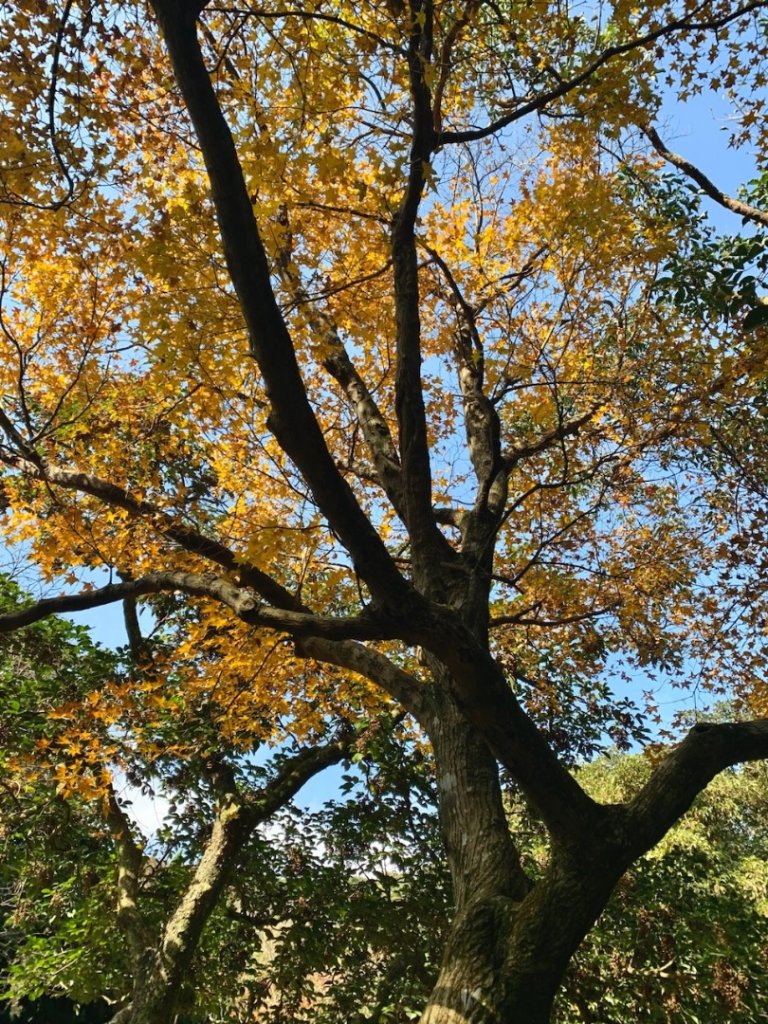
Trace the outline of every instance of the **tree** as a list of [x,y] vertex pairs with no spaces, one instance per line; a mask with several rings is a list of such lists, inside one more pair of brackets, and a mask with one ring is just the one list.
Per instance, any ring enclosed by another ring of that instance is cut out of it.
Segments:
[[[690,250],[691,213],[658,190],[657,163],[665,160],[722,204],[762,227],[761,209],[728,196],[664,143],[662,88],[682,99],[707,89],[739,91],[731,142],[762,151],[764,3],[617,3],[580,10],[565,5],[421,0],[272,6],[156,0],[149,6],[68,0],[61,10],[40,0],[14,0],[1,15],[6,93],[0,115],[7,146],[0,177],[4,221],[2,449],[8,539],[21,547],[44,581],[66,590],[0,617],[3,630],[16,630],[56,612],[142,599],[161,613],[166,594],[183,595],[190,616],[186,638],[147,669],[143,685],[159,705],[168,685],[245,750],[257,739],[318,738],[328,718],[350,703],[374,716],[394,702],[416,720],[432,746],[456,911],[423,1024],[485,1020],[546,1021],[569,961],[629,865],[659,841],[719,770],[768,755],[767,721],[697,725],[629,801],[608,805],[591,798],[557,755],[553,730],[562,694],[587,711],[600,707],[611,671],[725,679],[719,641],[733,601],[761,608],[764,587],[739,587],[735,598],[717,589],[735,526],[728,495],[740,468],[725,446],[718,475],[701,467],[712,424],[760,390],[766,334],[752,308],[710,320],[665,295],[665,269]],[[537,880],[525,870],[502,808],[499,766],[513,778],[549,832],[549,861]],[[735,638],[753,652],[737,688],[761,715],[763,646],[736,623]],[[635,727],[635,710],[618,708],[618,728]],[[94,718],[86,701],[76,714],[85,732]],[[109,697],[130,706],[129,688]]]
[[[39,753],[54,748],[58,767],[73,739],[67,714],[49,718],[65,698],[93,696],[118,669],[118,658],[91,642],[85,629],[54,617],[1,640],[0,689],[7,714],[3,729],[2,843],[0,945],[9,1017],[33,1021],[47,1014],[66,1020],[107,1020],[134,992],[153,991],[168,1020],[181,1009],[180,1021],[250,1019],[257,1004],[262,1015],[306,1008],[316,1020],[319,1011],[351,1018],[351,1010],[376,1004],[391,1015],[411,984],[420,993],[434,968],[427,951],[436,952],[437,902],[448,911],[446,870],[439,846],[430,768],[418,752],[408,757],[382,720],[369,738],[363,733],[298,752],[283,749],[266,764],[219,754],[218,772],[203,759],[155,756],[150,763],[118,761],[145,790],[161,781],[170,804],[162,829],[148,844],[138,834],[113,786],[98,802],[80,798],[91,786],[79,779],[65,798],[66,772],[45,772]],[[313,813],[287,807],[289,796],[313,773],[353,752],[365,778],[345,775],[346,799]],[[172,935],[188,944],[195,959],[195,985],[176,968],[176,956],[156,956]],[[229,798],[242,806],[234,837],[215,787],[227,778]],[[161,985],[145,986],[155,957],[166,971]],[[5,608],[23,603],[19,589],[5,580]],[[319,1007],[315,979],[320,973],[334,982]],[[274,952],[266,959],[262,948],[271,934]],[[207,876],[217,890],[213,898],[202,885]],[[134,734],[127,742],[140,750],[142,740]],[[373,747],[380,765],[367,763]],[[410,936],[404,943],[401,932],[408,921]],[[204,907],[194,913],[194,892]],[[257,827],[267,821],[270,829],[260,836]],[[134,998],[130,1016],[139,1018]]]
[[448,926],[451,902],[450,881],[437,819],[433,775],[428,758],[401,741],[403,736],[380,732],[371,751],[377,761],[366,758],[344,774],[340,795],[314,810],[291,807],[275,821],[277,833],[264,837],[246,852],[216,925],[211,977],[222,976],[221,948],[233,951],[233,982],[218,986],[221,1019],[304,1022],[378,1021],[382,1024],[405,1024],[416,1019],[437,975],[441,942]]
[[[84,628],[53,617],[18,634],[5,635],[0,653],[0,692],[4,704],[2,806],[4,955],[8,984],[4,996],[16,1005],[48,995],[112,1006],[111,1020],[136,1022],[174,1019],[197,1001],[186,976],[204,931],[256,830],[271,820],[316,773],[351,756],[365,741],[365,731],[343,726],[314,743],[287,745],[261,766],[239,763],[204,711],[185,715],[171,700],[172,681],[167,680],[163,700],[174,712],[134,691],[132,714],[121,714],[116,694],[123,688],[141,688],[140,677],[122,675],[118,657],[92,643]],[[164,783],[173,799],[170,815],[176,822],[164,843],[149,844],[133,824],[114,777],[118,769],[148,794]],[[26,598],[6,577],[1,601],[5,609],[19,607]],[[174,716],[183,720],[179,731],[194,745],[194,754],[169,742]],[[92,709],[92,721],[86,730],[77,711],[81,705]]]

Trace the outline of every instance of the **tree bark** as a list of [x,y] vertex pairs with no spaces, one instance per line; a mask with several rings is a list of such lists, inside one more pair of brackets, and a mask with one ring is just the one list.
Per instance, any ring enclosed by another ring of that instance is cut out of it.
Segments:
[[435,987],[421,1019],[421,1024],[548,1024],[553,1004],[571,957],[602,911],[623,871],[623,861],[615,852],[606,857],[555,851],[545,875],[521,901],[509,896],[476,895],[456,916]]
[[112,1024],[173,1024],[184,1001],[187,976],[203,931],[237,863],[238,857],[257,825],[266,821],[292,798],[309,779],[328,766],[338,763],[347,756],[356,736],[353,730],[345,728],[328,743],[315,747],[306,747],[284,764],[280,772],[259,792],[240,793],[232,769],[224,763],[211,761],[208,770],[218,805],[210,836],[190,881],[163,927],[159,939],[153,942],[137,903],[138,887],[137,883],[141,854],[131,839],[128,823],[116,800],[112,802],[113,831],[120,842],[121,873],[119,877],[118,902],[121,924],[133,953],[133,983],[130,1003],[113,1016]]
[[427,726],[435,755],[440,815],[455,892],[455,916],[435,986],[420,1022],[426,1024],[546,1024],[571,957],[600,914],[630,858],[624,814],[607,812],[595,832],[553,843],[549,864],[540,880],[534,883],[524,869],[509,830],[495,756],[449,695],[444,669],[429,657],[435,684]]
[[440,819],[446,843],[457,912],[462,912],[474,899],[499,897],[523,898],[530,887],[511,837],[504,809],[497,765],[485,742],[475,731],[443,688],[439,686],[433,695],[432,708],[433,717],[428,726],[436,764]]

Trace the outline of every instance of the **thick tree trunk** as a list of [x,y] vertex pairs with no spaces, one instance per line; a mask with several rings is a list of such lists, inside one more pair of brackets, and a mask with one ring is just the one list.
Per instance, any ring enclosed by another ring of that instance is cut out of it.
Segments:
[[468,723],[440,683],[440,668],[432,665],[438,684],[433,692],[430,734],[435,755],[440,812],[454,885],[456,912],[439,976],[420,1024],[546,1024],[550,1018],[554,999],[572,955],[601,912],[626,864],[621,842],[613,842],[608,820],[604,832],[581,839],[567,848],[555,844],[544,876],[534,884],[526,875],[510,835],[499,783],[497,762],[482,739]]
[[473,899],[456,917],[439,976],[420,1024],[548,1024],[553,1002],[573,954],[602,911],[621,872],[618,858],[578,857],[555,853],[547,873],[521,901],[506,897]]
[[[440,816],[453,880],[456,910],[460,913],[468,903],[479,898],[511,897],[521,899],[530,887],[511,837],[504,809],[496,761],[483,740],[460,712],[444,687],[438,685],[433,693],[431,722],[427,724],[435,756]],[[440,667],[434,673],[446,671]]]

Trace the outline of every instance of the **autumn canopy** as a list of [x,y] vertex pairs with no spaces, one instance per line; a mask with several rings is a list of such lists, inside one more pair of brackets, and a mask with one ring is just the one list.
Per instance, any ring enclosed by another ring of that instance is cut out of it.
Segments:
[[[132,667],[51,702],[48,732],[5,764],[22,786],[53,779],[60,796],[101,806],[124,856],[119,920],[137,949],[133,991],[114,1019],[139,1024],[171,1020],[174,977],[191,963],[197,939],[260,812],[239,793],[230,767],[259,744],[300,743],[315,772],[397,721],[433,759],[456,911],[423,1024],[545,1023],[566,965],[626,869],[664,835],[718,771],[768,754],[764,668],[766,492],[766,320],[760,289],[765,257],[767,3],[391,0],[236,3],[12,0],[0,11],[1,451],[4,541],[35,600],[0,614],[0,629],[11,634],[56,613],[124,604]],[[115,773],[198,760],[216,784],[221,850],[190,913],[152,947],[130,906],[131,831],[112,786]],[[626,803],[602,805],[586,794],[568,768],[604,743],[645,743],[660,683],[698,694],[699,705],[726,694],[739,722],[697,726]],[[729,196],[713,165],[695,167],[675,126],[686,102],[709,111],[716,97],[730,105],[726,123],[696,123],[704,137],[742,153],[749,185]],[[551,843],[547,870],[535,882],[524,869],[505,813],[499,772],[544,823]]]

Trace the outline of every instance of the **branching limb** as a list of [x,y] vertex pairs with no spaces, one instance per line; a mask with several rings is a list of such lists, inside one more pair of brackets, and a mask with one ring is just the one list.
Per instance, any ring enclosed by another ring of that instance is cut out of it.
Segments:
[[325,768],[348,757],[358,734],[350,727],[344,727],[326,744],[305,748],[284,763],[279,772],[258,792],[241,794],[232,769],[222,758],[213,757],[206,767],[216,799],[215,816],[211,832],[190,882],[164,927],[158,944],[150,953],[149,970],[135,978],[132,1006],[136,1019],[170,1020],[182,986],[197,948],[203,930],[218,902],[242,851],[256,827],[289,802],[307,781]]
[[695,798],[717,774],[727,768],[741,763],[768,758],[768,718],[745,723],[697,724],[682,743],[657,767],[644,787],[628,806],[628,833],[632,860],[653,847],[688,809]]
[[491,628],[507,625],[520,625],[551,628],[592,620],[606,615],[618,609],[622,602],[618,599],[605,606],[574,614],[545,618],[539,617],[538,612],[541,602],[535,605],[526,607],[515,613],[492,617],[490,621]]
[[697,6],[693,11],[638,37],[606,48],[580,72],[559,82],[557,86],[517,106],[509,113],[481,128],[462,131],[442,131],[437,138],[437,146],[475,141],[485,138],[497,133],[507,126],[531,114],[541,110],[554,101],[567,95],[589,80],[598,70],[616,58],[634,51],[638,51],[665,37],[686,32],[714,31],[750,13],[766,7],[766,0],[754,0],[717,18],[697,20],[702,5]]
[[405,521],[405,505],[399,456],[386,420],[334,330],[335,340],[332,353],[323,362],[324,367],[342,388],[349,404],[354,410],[373,459],[379,484],[384,490],[401,519]]
[[[447,282],[458,323],[455,335],[455,348],[459,386],[462,394],[465,428],[470,455],[478,484],[478,492],[475,504],[475,513],[482,514],[486,509],[491,488],[502,467],[499,418],[496,409],[484,390],[484,358],[482,341],[477,326],[476,311],[464,296],[448,264],[436,250],[428,248],[428,252]],[[506,493],[502,486],[502,496]]]
[[558,839],[571,844],[602,826],[605,813],[586,793],[559,761],[547,742],[517,701],[500,666],[487,651],[479,647],[460,623],[455,622],[449,643],[445,636],[442,644],[424,644],[449,670],[452,695],[459,708],[484,739],[499,762],[508,769],[553,836]]
[[656,131],[652,126],[647,126],[642,129],[657,152],[668,162],[680,170],[699,185],[706,195],[725,208],[745,219],[768,227],[768,213],[728,195],[720,190],[700,169],[680,155],[668,149]]
[[511,771],[553,832],[576,835],[597,815],[597,808],[559,762],[514,697],[497,662],[476,641],[471,632],[448,609],[422,618],[406,611],[396,620],[371,613],[345,619],[335,619],[265,607],[256,602],[250,594],[215,576],[186,573],[157,573],[90,592],[48,599],[21,610],[0,615],[0,634],[57,613],[88,608],[125,598],[126,594],[147,594],[176,589],[192,595],[210,597],[228,606],[243,622],[299,637],[303,653],[359,671],[387,689],[418,716],[424,711],[414,680],[369,650],[365,655],[356,645],[330,645],[312,641],[336,641],[396,639],[427,648],[447,667],[456,703],[485,738],[498,760]]
[[439,74],[434,90],[434,96],[432,106],[434,127],[436,132],[440,132],[442,127],[442,106],[443,96],[451,73],[451,61],[455,45],[481,5],[482,0],[467,0],[464,9],[445,35],[440,51],[438,68]]
[[264,822],[296,795],[304,784],[321,771],[350,757],[354,747],[365,739],[365,731],[344,724],[327,743],[312,747],[306,747],[284,763],[279,773],[260,792],[247,795],[245,802],[252,827]]
[[263,376],[271,409],[268,424],[279,444],[301,472],[323,514],[352,557],[358,571],[375,597],[394,603],[408,601],[409,588],[372,525],[363,512],[331,456],[306,392],[290,335],[272,288],[269,266],[234,143],[203,60],[192,11],[179,7],[177,0],[154,0],[153,6],[159,20],[176,79],[197,136],[208,174],[228,269],[249,334],[251,352]]
[[[138,517],[149,519],[159,532],[187,552],[201,556],[229,571],[236,572],[243,584],[253,589],[265,599],[278,606],[298,610],[302,607],[295,597],[273,578],[253,565],[243,561],[230,549],[215,539],[180,523],[162,509],[148,501],[137,498],[124,488],[91,474],[49,465],[35,452],[30,450],[23,438],[14,439],[14,445],[22,451],[23,457],[0,455],[0,461],[32,478],[47,484],[89,495]],[[5,415],[0,409],[0,424],[9,434]]]
[[308,325],[330,352],[323,360],[323,366],[341,387],[350,406],[354,411],[373,460],[379,484],[384,490],[401,519],[405,520],[405,510],[401,470],[398,453],[385,418],[351,359],[340,337],[337,325],[329,314],[314,307],[292,263],[291,236],[287,211],[284,207],[279,217],[285,243],[278,264],[280,274],[295,302],[309,308],[307,319]]
[[224,8],[211,4],[206,4],[209,11],[216,12],[223,11],[227,14],[237,13],[244,17],[254,17],[261,20],[274,19],[286,19],[295,18],[308,21],[314,20],[338,26],[372,41],[382,48],[402,56],[403,49],[393,42],[367,28],[340,16],[316,10],[312,11],[298,7],[294,10],[271,10],[256,7],[248,8],[232,8],[228,6]]
[[341,641],[333,642],[316,637],[309,637],[301,640],[297,647],[298,653],[312,657],[320,661],[352,671],[374,682],[418,720],[422,721],[427,706],[425,699],[427,684],[400,668],[378,651],[353,641]]
[[77,593],[43,599],[29,606],[0,615],[0,634],[7,633],[54,615],[91,609],[137,597],[176,591],[194,596],[211,598],[227,606],[241,621],[253,626],[266,628],[296,637],[313,636],[330,640],[379,640],[400,638],[415,644],[429,634],[429,624],[409,619],[407,610],[403,609],[403,617],[397,619],[367,611],[361,615],[339,618],[318,616],[307,612],[270,607],[259,602],[247,591],[214,574],[200,574],[169,571],[150,573],[136,579]]
[[556,427],[545,433],[537,440],[529,444],[516,447],[504,453],[504,461],[509,471],[513,470],[519,463],[526,459],[546,451],[559,444],[567,438],[578,434],[581,429],[592,420],[603,406],[604,402],[595,403],[584,415],[572,420],[563,421]]

